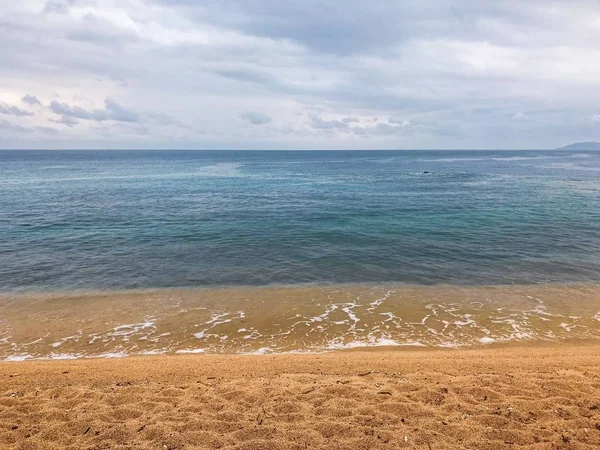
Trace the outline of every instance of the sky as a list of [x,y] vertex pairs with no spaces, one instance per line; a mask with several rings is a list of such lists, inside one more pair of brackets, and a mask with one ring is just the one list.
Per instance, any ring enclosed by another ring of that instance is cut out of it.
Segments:
[[476,0],[369,0],[0,0],[0,148],[53,148],[304,149],[553,149],[576,141],[600,141],[600,1]]

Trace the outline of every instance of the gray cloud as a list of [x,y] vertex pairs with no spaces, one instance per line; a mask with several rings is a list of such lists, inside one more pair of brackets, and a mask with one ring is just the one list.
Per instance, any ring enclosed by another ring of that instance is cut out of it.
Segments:
[[349,123],[344,120],[340,121],[336,120],[326,120],[315,114],[310,114],[310,124],[313,128],[323,130],[347,130],[349,127]]
[[49,108],[56,114],[75,119],[90,120],[95,120],[100,121],[107,120],[107,115],[105,110],[98,110],[90,111],[80,107],[76,106],[72,107],[65,103],[59,102],[55,100],[50,103]]
[[0,130],[11,131],[19,133],[29,133],[33,131],[29,128],[14,124],[2,119],[0,119]]
[[273,83],[274,81],[273,77],[255,70],[239,69],[221,69],[214,72],[224,77],[239,81],[254,83],[258,84],[267,85]]
[[62,116],[60,123],[68,125],[73,125],[77,123],[76,119],[84,120],[99,121],[99,122],[111,120],[119,122],[126,122],[130,123],[140,121],[140,114],[133,110],[126,108],[109,98],[105,98],[105,109],[88,110],[77,106],[71,106],[65,103],[62,103],[55,100],[50,103],[49,107],[51,111],[58,115]]
[[13,105],[5,104],[7,103],[0,102],[0,114],[10,115],[17,116],[31,116],[34,114],[33,113],[23,110]]
[[[578,0],[575,5],[560,1],[499,2],[491,0],[424,0],[414,3],[312,0],[289,2],[277,0],[233,0],[226,2],[199,2],[191,0],[125,0],[113,3],[88,0],[37,0],[29,2],[4,2],[0,9],[0,96],[0,110],[15,126],[61,128],[60,138],[48,131],[44,144],[74,142],[80,147],[111,141],[116,147],[168,145],[184,148],[230,148],[270,146],[274,148],[396,148],[400,145],[412,148],[554,148],[565,141],[600,140],[597,106],[600,102],[600,30],[600,4],[595,0]],[[31,91],[43,98],[58,98],[48,107],[27,111],[11,105],[20,98],[30,107],[38,105]],[[231,128],[236,118],[261,126]],[[38,145],[22,131],[21,147]],[[125,106],[110,99],[128,99]]]
[[177,127],[183,129],[189,129],[193,128],[168,114],[157,112],[150,112],[145,115],[151,120],[152,120],[158,124],[164,126],[172,126]]
[[41,103],[36,96],[32,96],[28,94],[26,94],[26,95],[22,97],[22,102],[31,106],[37,105],[41,105]]
[[132,109],[127,108],[121,105],[112,99],[108,97],[105,101],[105,108],[107,115],[109,119],[121,122],[138,122],[140,119],[140,114]]
[[60,131],[54,128],[45,126],[38,126],[34,129],[40,132],[48,135],[57,136],[61,135]]
[[266,114],[254,111],[247,111],[240,115],[240,118],[254,125],[258,125],[267,124],[272,122],[272,118]]
[[72,0],[47,0],[44,7],[44,12],[47,13],[63,14],[67,14],[69,10],[69,6],[75,2]]
[[64,115],[59,118],[61,119],[50,119],[52,122],[70,127],[72,127],[80,123],[79,122],[78,120],[70,116],[64,116]]

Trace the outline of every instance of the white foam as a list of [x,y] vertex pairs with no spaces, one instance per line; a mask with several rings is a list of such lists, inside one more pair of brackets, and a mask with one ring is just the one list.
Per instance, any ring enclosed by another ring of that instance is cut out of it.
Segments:
[[388,338],[374,338],[370,337],[367,341],[353,341],[345,343],[337,341],[333,341],[328,344],[325,348],[329,350],[349,349],[358,348],[369,347],[392,346],[414,346],[425,347],[425,344],[417,341],[398,342]]
[[385,322],[394,320],[396,317],[394,313],[390,312],[383,312],[385,313],[380,313],[381,316],[385,316],[388,318],[383,321]]
[[138,354],[144,356],[149,356],[160,355],[166,353],[164,350],[149,350],[147,351],[143,351]]
[[269,347],[263,347],[257,350],[246,352],[240,353],[243,355],[263,355],[269,353],[273,353],[273,350]]
[[335,311],[338,309],[338,305],[334,304],[328,307],[324,313],[318,316],[315,316],[309,319],[309,323],[320,322],[321,322],[328,318],[328,317],[330,313]]
[[206,351],[206,349],[201,348],[199,349],[185,349],[176,351],[177,354],[204,354]]
[[96,356],[93,357],[97,358],[122,358],[128,356],[127,352],[122,351],[120,352],[109,352],[100,354]]
[[573,331],[571,330],[577,325],[572,324],[562,323],[561,322],[559,326],[565,330],[565,331],[569,332]]
[[496,340],[495,339],[488,336],[486,336],[481,338],[480,337],[479,342],[482,344],[490,344],[496,342]]
[[422,318],[420,322],[413,322],[407,324],[409,325],[425,325],[426,321],[432,316],[428,314],[429,315],[424,316],[423,319]]
[[90,341],[87,343],[92,344],[97,340],[102,338],[98,335],[96,334],[92,335],[89,335],[92,337]]
[[351,304],[346,304],[342,309],[348,316],[351,321],[353,322],[350,327],[350,331],[355,329],[357,324],[360,320],[354,313],[352,309],[359,305],[355,304],[357,303],[349,303]]
[[458,326],[459,327],[476,324],[476,323],[472,318],[471,320],[472,315],[470,314],[466,314],[462,317],[464,317],[464,320],[462,320],[454,321],[454,325]]
[[31,359],[33,359],[31,355],[27,354],[20,354],[16,355],[12,355],[7,357],[2,361],[9,362],[19,362]]
[[53,354],[55,353],[51,354],[46,358],[41,358],[39,359],[59,360],[73,360],[81,358],[81,355],[77,354]]
[[220,319],[229,315],[229,313],[222,313],[218,314],[212,314],[210,320],[204,323],[206,325],[210,325],[216,322]]
[[453,342],[442,342],[436,346],[446,348],[457,348],[461,346],[464,346],[464,344]]
[[376,308],[380,306],[391,296],[394,291],[387,291],[382,298],[377,299],[369,304],[371,306],[366,310],[369,312],[373,312]]
[[115,337],[124,337],[129,336],[147,328],[154,328],[154,321],[149,318],[145,318],[145,322],[133,324],[125,324],[114,327],[112,332],[108,333],[108,336]]

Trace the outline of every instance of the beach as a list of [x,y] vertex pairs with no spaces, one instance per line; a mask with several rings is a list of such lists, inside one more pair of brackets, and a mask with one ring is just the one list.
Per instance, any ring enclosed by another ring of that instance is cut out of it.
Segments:
[[471,349],[419,349],[340,351],[316,355],[188,355],[0,363],[0,448],[13,449],[300,449],[354,449],[393,448],[438,449],[595,449],[600,447],[600,344],[587,342],[564,344],[545,344]]
[[598,179],[600,154],[586,151],[285,151],[7,151],[0,154],[0,449],[307,449],[511,449],[600,449],[600,201]]
[[600,287],[596,284],[561,285],[424,286],[388,283],[104,291],[4,293],[0,298],[0,449],[276,449],[513,449],[591,449],[600,447]]
[[600,1],[388,1],[0,0],[0,169],[0,450],[521,450],[600,450],[600,45]]
[[513,286],[508,285],[468,286],[447,285],[425,286],[387,283],[383,284],[352,284],[176,289],[0,294],[0,360],[11,361],[50,359],[101,358],[188,353],[231,354],[317,353],[338,350],[377,347],[458,348],[478,347],[493,344],[563,342],[600,339],[600,286],[593,284],[564,285],[557,284]]

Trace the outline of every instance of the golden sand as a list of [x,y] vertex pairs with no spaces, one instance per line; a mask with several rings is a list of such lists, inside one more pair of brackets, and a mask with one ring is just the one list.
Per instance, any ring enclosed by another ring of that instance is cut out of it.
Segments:
[[573,344],[470,349],[346,351],[317,355],[191,355],[0,363],[0,448],[5,449],[326,449],[389,449],[402,448],[432,450],[449,449],[600,449],[600,344]]

